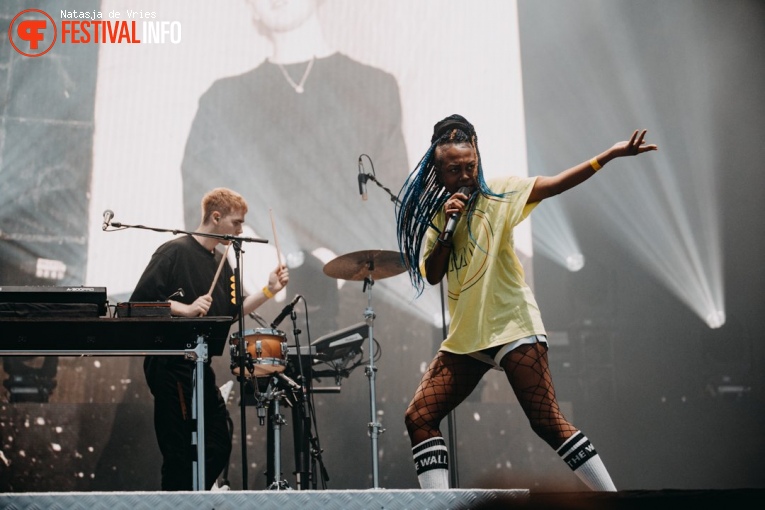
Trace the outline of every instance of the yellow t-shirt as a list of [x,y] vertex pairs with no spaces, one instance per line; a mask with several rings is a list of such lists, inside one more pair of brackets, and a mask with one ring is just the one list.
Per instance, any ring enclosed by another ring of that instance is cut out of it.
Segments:
[[[467,354],[545,332],[538,306],[531,290],[524,279],[524,271],[514,250],[513,230],[538,204],[526,204],[536,178],[511,177],[487,182],[494,193],[514,192],[504,197],[498,198],[478,196],[471,219],[471,229],[474,239],[470,238],[467,227],[467,212],[460,218],[452,238],[453,246],[447,270],[449,311],[451,318],[449,333],[439,349],[459,354]],[[423,261],[427,258],[433,249],[438,233],[432,227],[426,235]],[[445,224],[445,215],[442,209],[434,218],[433,223],[442,231]]]

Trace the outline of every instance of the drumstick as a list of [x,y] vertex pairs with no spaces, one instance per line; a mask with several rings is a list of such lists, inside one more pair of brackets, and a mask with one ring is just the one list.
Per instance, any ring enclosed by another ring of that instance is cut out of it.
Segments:
[[272,227],[274,238],[274,242],[276,247],[277,253],[277,257],[278,267],[281,267],[282,263],[281,258],[281,253],[276,232],[275,224],[274,222],[272,210],[273,209],[269,209],[269,213],[271,218]]
[[224,264],[227,260],[227,252],[231,244],[227,244],[221,260],[218,267],[210,288],[208,295],[211,295],[216,285],[218,279],[222,270]]

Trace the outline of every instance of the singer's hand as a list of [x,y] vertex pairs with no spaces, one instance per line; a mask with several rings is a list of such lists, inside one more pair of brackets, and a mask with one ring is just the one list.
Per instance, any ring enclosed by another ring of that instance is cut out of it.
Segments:
[[444,205],[444,210],[447,220],[455,214],[461,214],[464,212],[466,204],[469,198],[466,194],[460,192],[456,192],[448,199]]
[[645,137],[647,130],[635,130],[629,141],[618,142],[609,149],[609,159],[627,156],[633,156],[645,152],[658,150],[658,146],[655,144],[646,144]]

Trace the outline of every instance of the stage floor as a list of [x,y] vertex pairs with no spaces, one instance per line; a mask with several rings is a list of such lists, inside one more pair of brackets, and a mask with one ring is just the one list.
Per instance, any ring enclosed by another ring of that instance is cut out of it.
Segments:
[[133,510],[147,508],[154,510],[209,509],[231,509],[242,510],[251,508],[289,510],[396,510],[403,509],[420,510],[504,508],[517,504],[522,505],[528,498],[529,490],[450,490],[446,491],[369,489],[365,490],[347,490],[297,491],[293,490],[267,491],[174,492],[92,493],[34,493],[0,496],[0,505],[3,509],[26,510],[38,509],[95,510]]
[[89,492],[0,494],[0,508],[10,510],[136,510],[149,508],[153,510],[211,509],[220,510],[232,509],[327,510],[486,510],[517,508],[538,510],[569,509],[585,510],[689,508],[704,506],[718,506],[724,508],[761,508],[765,498],[765,489],[626,491],[614,493],[570,492],[550,493],[533,493],[526,489],[490,490],[406,490],[371,489],[367,490],[279,491],[163,492]]

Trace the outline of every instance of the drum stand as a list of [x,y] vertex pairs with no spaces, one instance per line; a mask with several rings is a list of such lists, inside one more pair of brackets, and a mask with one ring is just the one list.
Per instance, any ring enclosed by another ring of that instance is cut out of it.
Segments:
[[[273,466],[273,474],[267,471],[266,475],[268,480],[273,480],[268,487],[269,490],[291,490],[287,480],[282,479],[281,464],[281,427],[287,423],[281,413],[281,401],[285,395],[285,390],[278,388],[280,374],[272,374],[265,392],[256,394],[257,404],[257,412],[260,424],[264,424],[267,411],[269,418],[270,424],[267,443],[273,438],[273,449],[268,452],[268,467]],[[272,402],[271,406],[267,405],[268,401]]]
[[365,321],[368,326],[368,331],[369,351],[368,355],[369,363],[365,369],[365,373],[369,381],[370,399],[370,416],[371,420],[368,424],[368,434],[371,440],[372,467],[373,481],[373,488],[379,488],[378,445],[378,436],[386,431],[377,420],[376,397],[376,393],[375,382],[377,369],[374,364],[374,336],[373,332],[375,315],[372,306],[372,288],[374,284],[374,280],[371,275],[367,275],[364,280],[363,292],[367,292],[368,303],[364,313]]
[[[269,490],[292,490],[288,482],[282,478],[281,451],[281,429],[287,423],[281,411],[282,400],[291,408],[294,425],[293,431],[295,444],[296,490],[307,490],[312,477],[309,465],[309,454],[322,463],[317,442],[313,449],[314,439],[311,435],[311,422],[308,409],[307,395],[310,391],[310,379],[304,376],[303,362],[311,363],[312,357],[303,358],[299,342],[300,330],[297,326],[297,316],[293,309],[291,314],[295,339],[298,373],[295,377],[304,384],[299,384],[285,373],[274,371],[248,378],[248,388],[252,389],[247,405],[255,406],[261,427],[268,421],[267,436],[267,455],[266,482]],[[260,346],[256,342],[257,363],[251,356],[246,334],[238,343],[232,344],[232,360],[239,359],[238,350],[240,346],[244,345],[246,360],[244,364],[250,374],[257,374],[256,369],[261,365],[271,368],[272,364],[262,364]],[[326,471],[321,463],[323,480],[327,480]],[[289,374],[289,361],[284,368]],[[288,358],[286,349],[281,353]],[[233,363],[232,371],[236,369]],[[286,347],[286,343],[280,344]]]

